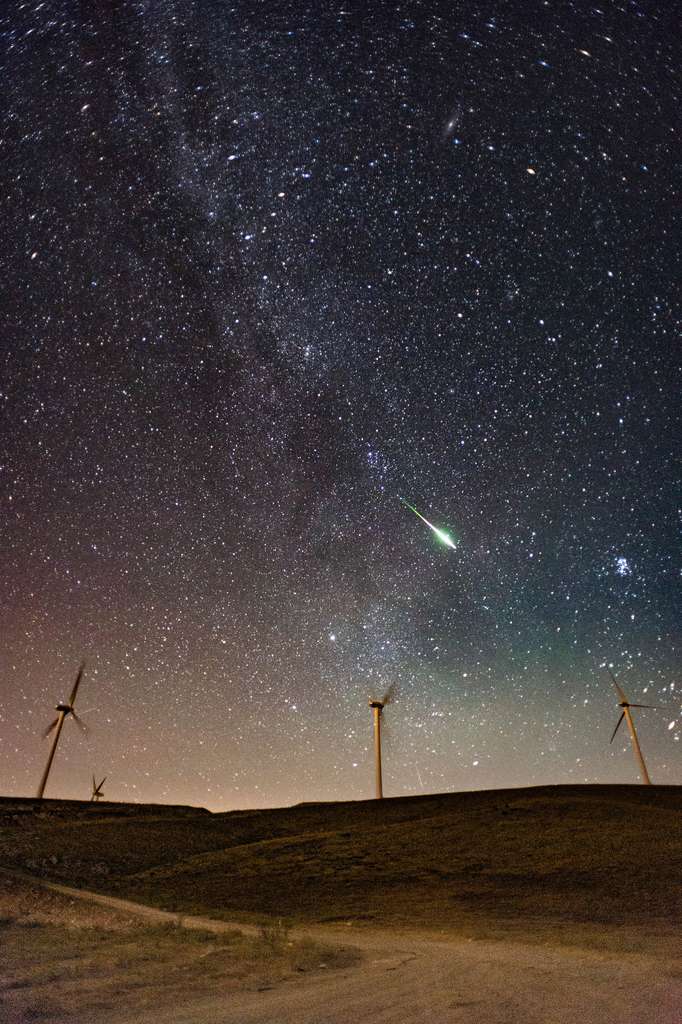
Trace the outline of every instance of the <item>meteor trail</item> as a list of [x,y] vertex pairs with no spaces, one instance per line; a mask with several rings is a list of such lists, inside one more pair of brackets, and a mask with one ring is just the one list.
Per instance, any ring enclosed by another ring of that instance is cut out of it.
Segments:
[[424,522],[433,532],[441,543],[455,550],[458,544],[453,540],[449,534],[430,523],[421,513],[404,499],[399,496],[399,500]]

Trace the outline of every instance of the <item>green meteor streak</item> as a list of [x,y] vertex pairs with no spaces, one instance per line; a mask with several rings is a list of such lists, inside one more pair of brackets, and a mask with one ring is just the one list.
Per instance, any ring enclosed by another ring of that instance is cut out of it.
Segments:
[[453,549],[457,547],[456,543],[449,534],[430,523],[421,513],[404,499],[399,496],[399,500],[426,524],[433,532],[441,543]]

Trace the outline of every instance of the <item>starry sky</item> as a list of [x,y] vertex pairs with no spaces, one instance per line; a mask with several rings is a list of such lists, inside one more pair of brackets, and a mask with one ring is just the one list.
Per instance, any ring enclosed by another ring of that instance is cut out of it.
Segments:
[[[88,736],[67,719],[46,795],[89,798],[93,771],[110,799],[195,803],[215,809],[369,797],[373,792],[370,699],[396,687],[385,721],[384,790],[387,796],[547,783],[634,782],[638,777],[625,729],[608,745],[619,711],[605,665],[611,665],[630,701],[665,705],[636,717],[653,781],[682,784],[678,522],[675,511],[677,194],[680,88],[674,5],[644,1],[291,2],[14,0],[0,12],[3,189],[0,502],[0,791],[33,795],[50,745],[40,735],[87,658],[78,704]],[[456,540],[445,546],[399,497]]]

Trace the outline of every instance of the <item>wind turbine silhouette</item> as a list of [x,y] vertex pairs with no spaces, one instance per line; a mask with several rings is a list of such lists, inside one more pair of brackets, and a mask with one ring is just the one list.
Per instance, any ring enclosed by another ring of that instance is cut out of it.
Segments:
[[634,753],[638,763],[643,784],[652,785],[646,766],[638,739],[630,708],[657,709],[657,706],[630,703],[618,683],[611,669],[607,665],[607,669],[619,698],[619,706],[622,710],[616,726],[611,737],[610,743],[612,743],[624,719],[627,723]]
[[376,798],[383,799],[382,771],[381,736],[381,725],[383,709],[393,699],[395,692],[395,686],[391,685],[384,695],[381,700],[369,700],[369,706],[373,712],[374,736],[375,768]]
[[80,666],[68,703],[62,702],[55,706],[58,713],[57,717],[43,733],[43,738],[47,738],[54,729],[54,735],[46,767],[39,786],[37,795],[38,799],[42,799],[56,750],[61,731],[66,717],[71,716],[84,734],[88,730],[75,712],[74,705],[79,686],[84,672],[85,661]]
[[107,777],[105,777],[97,784],[93,773],[92,780],[92,791],[91,802],[98,802],[102,799],[104,795],[102,791],[102,787]]

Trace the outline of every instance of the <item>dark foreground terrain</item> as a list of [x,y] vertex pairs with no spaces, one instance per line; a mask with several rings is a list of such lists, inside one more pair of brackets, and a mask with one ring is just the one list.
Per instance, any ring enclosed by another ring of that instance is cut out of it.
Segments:
[[206,810],[181,807],[4,799],[0,801],[0,863],[29,873],[172,910],[246,921],[280,916],[293,923],[356,921],[427,928],[452,927],[480,936],[498,928],[531,934],[534,921],[555,922],[558,936],[610,925],[624,942],[628,932],[675,925],[682,909],[682,789],[678,787],[608,786],[565,786],[328,804],[310,804],[281,809],[210,814]]
[[[0,936],[5,968],[0,984],[0,1012],[9,1023],[46,1020],[54,1024],[156,1024],[161,1009],[170,1024],[342,1024],[354,1019],[369,1024],[460,1024],[574,1024],[678,1024],[682,1017],[682,962],[679,923],[682,906],[682,791],[679,787],[573,786],[473,793],[215,814],[195,808],[0,799],[0,866],[34,877],[182,913],[241,923],[246,931],[186,936],[165,924],[136,921],[129,908],[101,908],[0,871]],[[247,934],[254,922],[268,925],[263,933]]]
[[62,1022],[88,1022],[117,1020],[122,1011],[128,1019],[141,1021],[146,1013],[158,1019],[160,1009],[172,1020],[177,1007],[220,995],[224,1007],[243,994],[268,992],[294,976],[351,967],[360,957],[352,950],[326,946],[307,937],[294,938],[279,924],[245,933],[233,927],[217,933],[202,929],[190,930],[62,894],[0,872],[0,1021],[4,1024],[22,1024],[29,1021]]
[[290,934],[278,924],[262,929],[242,925],[242,933],[231,924],[183,916],[182,927],[164,911],[44,881],[37,883],[6,876],[0,880],[0,940],[2,948],[0,979],[0,1018],[4,1024],[46,1021],[52,1024],[156,1024],[160,1017],[172,1024],[370,1024],[548,1024],[679,1024],[682,1001],[682,967],[677,934],[667,944],[659,940],[657,952],[607,952],[537,940],[466,939],[454,932],[440,935],[396,928],[313,926],[313,936]]

